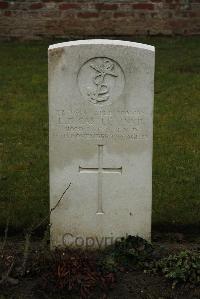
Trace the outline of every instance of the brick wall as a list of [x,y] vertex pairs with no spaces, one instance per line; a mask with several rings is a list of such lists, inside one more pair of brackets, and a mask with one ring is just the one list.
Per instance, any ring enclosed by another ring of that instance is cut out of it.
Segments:
[[195,35],[200,33],[200,0],[120,0],[102,0],[90,1],[82,0],[72,1],[48,0],[28,1],[30,0],[4,1],[0,1],[0,39],[23,39],[60,38],[66,38],[72,36],[97,36],[116,35],[114,36],[153,35],[159,34],[168,35],[174,34],[189,35]]

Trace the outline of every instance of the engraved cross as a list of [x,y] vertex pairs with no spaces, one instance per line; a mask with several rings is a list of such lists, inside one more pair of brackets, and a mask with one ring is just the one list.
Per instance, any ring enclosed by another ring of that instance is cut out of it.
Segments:
[[104,168],[103,165],[103,145],[98,145],[98,168],[84,168],[80,166],[79,167],[79,172],[82,173],[97,173],[98,175],[98,208],[96,214],[104,214],[102,204],[102,184],[103,174],[106,173],[113,173],[122,174],[122,167],[118,168]]

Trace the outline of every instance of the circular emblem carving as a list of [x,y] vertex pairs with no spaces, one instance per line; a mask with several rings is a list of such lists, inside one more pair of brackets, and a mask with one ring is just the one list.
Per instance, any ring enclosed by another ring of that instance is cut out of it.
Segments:
[[83,97],[93,104],[103,105],[104,104],[110,104],[112,101],[120,96],[124,88],[124,84],[125,80],[124,78],[124,74],[119,64],[113,60],[109,58],[105,57],[97,57],[90,60],[83,64],[78,74],[78,83],[80,91]]

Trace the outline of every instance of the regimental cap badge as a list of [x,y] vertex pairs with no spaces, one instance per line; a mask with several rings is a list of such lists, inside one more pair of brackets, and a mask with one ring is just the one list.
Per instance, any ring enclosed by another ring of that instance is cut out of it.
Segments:
[[122,70],[118,63],[109,58],[103,57],[97,57],[99,58],[94,58],[86,62],[82,67],[78,75],[78,81],[80,90],[82,95],[94,104],[100,104],[100,105],[104,104],[111,103],[113,99],[118,97],[122,93],[124,86],[124,75]]

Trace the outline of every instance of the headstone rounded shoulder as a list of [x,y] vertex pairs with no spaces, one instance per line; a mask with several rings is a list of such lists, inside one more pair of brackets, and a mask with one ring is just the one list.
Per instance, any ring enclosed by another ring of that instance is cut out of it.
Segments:
[[147,45],[125,41],[99,39],[95,40],[72,41],[49,46],[49,117],[50,171],[50,197],[51,207],[55,206],[66,187],[71,183],[70,188],[58,206],[51,214],[51,247],[67,245],[65,241],[67,235],[67,244],[76,247],[103,247],[115,242],[120,237],[129,235],[138,235],[149,240],[151,229],[152,173],[153,107],[154,67],[154,47]]

